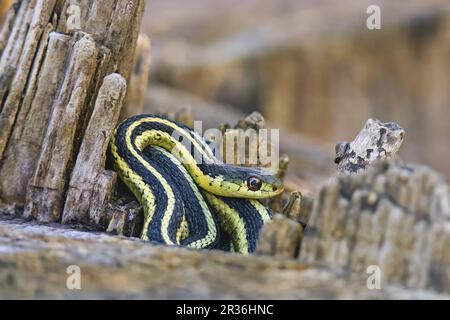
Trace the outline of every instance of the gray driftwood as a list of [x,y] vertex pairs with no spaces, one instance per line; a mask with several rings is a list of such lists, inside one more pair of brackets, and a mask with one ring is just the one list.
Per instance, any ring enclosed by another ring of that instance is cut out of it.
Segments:
[[137,201],[133,199],[129,199],[122,197],[117,199],[113,199],[108,205],[107,210],[109,221],[106,231],[107,232],[112,234],[123,235],[131,237],[140,237],[143,225],[143,214],[141,205]]
[[393,158],[396,154],[402,144],[405,132],[398,124],[392,122],[388,123],[382,123],[375,119],[368,119],[365,125],[356,137],[352,142],[341,142],[336,145],[336,153],[335,162],[340,172],[357,172],[365,169],[375,161],[380,160]]

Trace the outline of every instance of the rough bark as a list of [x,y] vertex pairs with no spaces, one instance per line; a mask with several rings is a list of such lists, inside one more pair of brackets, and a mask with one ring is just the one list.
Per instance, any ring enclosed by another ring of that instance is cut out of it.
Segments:
[[[9,202],[13,201],[17,203],[22,204],[23,193],[33,172],[36,165],[43,140],[54,101],[59,90],[60,84],[64,77],[63,69],[65,68],[66,59],[65,58],[71,46],[70,37],[52,31],[49,36],[49,41],[45,58],[42,63],[34,94],[27,96],[28,105],[23,106],[23,112],[19,113],[13,133],[9,140],[9,147],[0,169],[3,178],[0,182],[1,197]],[[12,183],[12,177],[14,177],[14,183]]]
[[[85,131],[91,119],[98,93],[105,76],[115,72],[127,80],[130,74],[135,45],[145,0],[92,1],[48,0],[15,1],[10,11],[0,34],[0,81],[2,85],[0,92],[0,191],[0,200],[7,204],[14,204],[19,207],[26,205],[25,215],[32,215],[43,221],[57,221],[60,217],[68,184]],[[113,103],[111,122],[102,124],[103,138],[91,156],[104,162],[104,155],[109,136],[116,124],[122,103],[124,88],[120,87],[118,97],[121,102]],[[111,196],[114,174],[98,172],[97,189],[101,185],[109,190],[109,194],[96,194],[97,200],[105,201]],[[90,215],[94,221],[102,220],[101,208],[92,209]],[[79,25],[74,25],[73,6],[80,8]],[[83,179],[78,171],[72,179],[79,182]],[[85,190],[96,190],[94,185],[86,185]],[[92,132],[86,136],[92,142]],[[112,100],[116,93],[109,92]]]
[[[34,57],[38,49],[41,37],[47,24],[50,20],[52,11],[55,4],[55,0],[41,1],[30,0],[21,2],[21,6],[15,20],[15,24],[1,57],[0,64],[0,74],[4,74],[8,68],[15,68],[15,73],[10,84],[7,96],[5,92],[0,98],[2,105],[0,117],[0,158],[2,158],[10,136],[17,113],[18,113],[22,95],[26,88],[27,80],[32,72]],[[45,39],[43,45],[47,45]]]
[[343,174],[333,179],[324,186],[315,200],[310,220],[306,229],[301,250],[301,260],[307,262],[318,262],[359,272],[365,272],[369,265],[379,266],[383,283],[396,283],[408,287],[419,289],[427,288],[443,292],[450,292],[450,262],[448,252],[450,244],[450,190],[442,176],[424,166],[402,165],[392,162],[381,162],[366,171],[356,174]]

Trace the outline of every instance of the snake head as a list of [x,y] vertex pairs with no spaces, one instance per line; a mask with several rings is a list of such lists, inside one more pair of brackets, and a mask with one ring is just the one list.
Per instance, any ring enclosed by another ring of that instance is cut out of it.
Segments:
[[249,198],[254,199],[270,198],[278,195],[284,191],[284,187],[280,179],[274,174],[266,169],[245,167],[229,165],[224,164],[220,166],[213,166],[203,167],[210,179],[209,185],[205,189],[214,194],[227,197]]

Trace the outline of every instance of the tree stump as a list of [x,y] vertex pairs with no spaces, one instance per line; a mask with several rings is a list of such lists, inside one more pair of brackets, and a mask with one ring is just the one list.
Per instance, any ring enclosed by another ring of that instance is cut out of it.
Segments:
[[[90,5],[86,0],[16,0],[7,15],[0,35],[0,138],[0,202],[25,207],[24,215],[36,217],[39,221],[60,221],[64,207],[64,222],[102,221],[101,212],[111,197],[116,174],[104,170],[106,148],[121,111],[126,91],[126,82],[130,75],[136,42],[144,7],[145,0],[109,0],[95,1]],[[107,222],[103,221],[106,229]]]
[[370,265],[378,266],[381,274],[382,283],[395,283],[418,289],[431,289],[444,292],[450,292],[450,260],[448,254],[448,248],[450,244],[450,189],[444,178],[425,166],[401,165],[394,162],[381,162],[358,174],[343,174],[330,180],[322,189],[315,201],[310,220],[305,232],[300,257],[301,261],[320,263],[364,273]]

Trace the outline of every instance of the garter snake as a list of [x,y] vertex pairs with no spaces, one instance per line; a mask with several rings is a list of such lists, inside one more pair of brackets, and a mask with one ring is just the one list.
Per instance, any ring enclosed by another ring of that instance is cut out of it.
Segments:
[[262,205],[258,199],[273,197],[283,192],[283,186],[277,177],[265,169],[236,166],[223,163],[214,156],[208,144],[195,131],[184,125],[157,115],[138,115],[123,121],[116,129],[110,143],[110,148],[115,168],[120,178],[142,205],[144,213],[144,225],[141,235],[142,239],[169,245],[180,245],[193,248],[228,249],[245,254],[255,251],[258,234],[263,224],[271,218],[271,211]]

